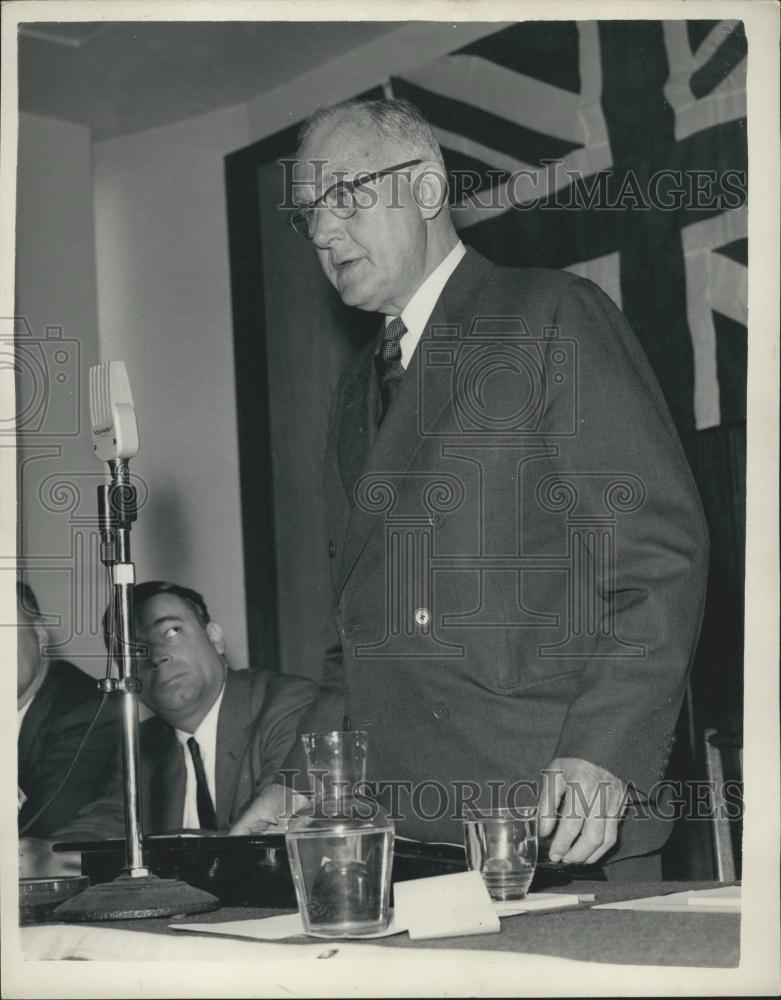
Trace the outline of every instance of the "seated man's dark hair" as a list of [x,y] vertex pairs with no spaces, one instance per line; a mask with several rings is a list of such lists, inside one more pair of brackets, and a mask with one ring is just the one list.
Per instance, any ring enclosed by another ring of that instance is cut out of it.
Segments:
[[17,578],[16,585],[17,605],[30,619],[39,619],[41,616],[40,609],[37,598],[31,586],[19,578]]
[[[205,600],[201,594],[189,588],[165,581],[159,580],[154,580],[135,584],[133,588],[133,600],[135,613],[147,601],[160,594],[171,594],[181,599],[192,609],[201,625],[206,626],[211,620]],[[111,641],[111,607],[110,604],[103,615],[103,629],[106,646],[110,649]]]

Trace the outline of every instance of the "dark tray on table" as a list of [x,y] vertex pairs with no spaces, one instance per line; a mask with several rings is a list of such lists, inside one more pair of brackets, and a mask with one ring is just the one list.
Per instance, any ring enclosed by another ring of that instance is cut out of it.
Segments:
[[[143,851],[146,865],[158,876],[178,879],[212,893],[226,906],[294,908],[296,901],[284,838],[282,834],[244,836],[156,836],[143,838]],[[395,843],[392,882],[445,874],[466,870],[465,850],[457,845],[421,843],[397,839]],[[55,852],[81,851],[82,874],[87,875],[93,884],[110,881],[118,875],[124,863],[125,842],[121,838],[116,840],[61,843],[54,845]],[[597,866],[563,866],[544,861],[537,868],[532,889],[543,890],[566,885],[574,878],[598,879],[604,877]]]

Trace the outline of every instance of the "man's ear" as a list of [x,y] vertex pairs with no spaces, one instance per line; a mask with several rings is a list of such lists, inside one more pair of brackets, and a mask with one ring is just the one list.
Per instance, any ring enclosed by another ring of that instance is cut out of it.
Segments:
[[447,177],[441,164],[434,161],[425,161],[415,169],[415,175],[412,180],[412,190],[415,201],[424,219],[428,220],[435,217],[446,203],[448,196],[448,186]]
[[222,626],[213,621],[209,621],[205,628],[207,636],[216,650],[220,655],[224,655],[225,649],[224,632]]
[[43,625],[35,624],[34,628],[36,635],[40,657],[43,657],[45,648],[48,646],[50,639],[48,631]]

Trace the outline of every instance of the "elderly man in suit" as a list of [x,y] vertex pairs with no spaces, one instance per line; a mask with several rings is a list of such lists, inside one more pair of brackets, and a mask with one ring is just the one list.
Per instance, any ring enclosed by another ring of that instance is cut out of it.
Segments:
[[[151,835],[183,829],[213,831],[226,830],[252,798],[262,792],[270,783],[294,741],[299,720],[315,698],[317,687],[309,680],[272,671],[233,670],[226,665],[223,627],[211,619],[202,595],[188,588],[162,581],[151,581],[134,586],[136,641],[146,652],[136,661],[142,701],[157,714],[140,725],[143,832]],[[51,840],[105,839],[124,836],[124,800],[120,764],[111,789],[49,835]],[[48,856],[49,844],[23,844],[28,871],[70,870],[72,860]]]
[[[101,703],[96,680],[65,660],[45,658],[44,651],[49,639],[35,594],[28,584],[17,580],[17,615],[18,801],[18,823],[20,834],[35,837],[46,837],[73,818],[80,809],[99,795],[111,776],[111,763],[119,736],[118,714],[115,706],[108,702],[97,713]],[[94,725],[85,740],[94,718]]]
[[[642,812],[664,771],[699,629],[704,597],[708,542],[701,506],[665,402],[640,346],[616,306],[591,282],[561,271],[500,269],[460,242],[449,213],[442,156],[432,130],[414,107],[402,101],[345,102],[317,112],[303,128],[294,181],[293,227],[311,242],[325,274],[346,304],[382,315],[382,330],[343,373],[334,404],[324,467],[336,620],[343,653],[343,711],[371,737],[371,779],[412,792],[396,823],[400,833],[427,840],[461,840],[460,807],[480,789],[479,805],[513,797],[521,782],[538,792],[551,860],[612,863],[613,874],[653,876],[670,826],[652,809],[621,822],[622,812]],[[233,832],[259,830],[280,817],[282,779],[252,805]],[[319,705],[309,723],[324,726],[339,718]],[[301,768],[300,754],[292,754],[285,766]]]

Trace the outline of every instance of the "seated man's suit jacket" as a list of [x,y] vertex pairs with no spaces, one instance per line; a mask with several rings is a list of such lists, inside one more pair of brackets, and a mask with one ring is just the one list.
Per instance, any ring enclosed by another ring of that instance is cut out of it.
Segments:
[[25,826],[49,799],[67,773],[76,752],[100,703],[96,680],[66,661],[56,660],[49,664],[46,676],[25,714],[18,736],[18,785],[27,798],[18,815],[19,828],[25,836],[46,838],[54,830],[73,819],[80,809],[100,795],[111,776],[112,766],[121,737],[118,719],[118,707],[108,699],[66,782],[51,803],[26,831]]
[[[314,699],[318,687],[307,679],[270,671],[229,670],[218,717],[215,773],[217,822],[220,830],[229,829],[252,799],[270,784],[277,769],[294,742],[299,721]],[[182,828],[186,779],[184,752],[172,727],[156,716],[142,722],[140,731],[143,833],[152,835]],[[119,764],[114,784],[108,794],[85,809],[71,823],[52,834],[58,840],[107,839],[125,836],[123,789]]]
[[[475,783],[486,796],[495,781],[502,797],[518,782],[539,782],[541,769],[558,757],[578,757],[603,767],[647,795],[664,774],[702,616],[709,544],[701,505],[669,411],[640,344],[611,300],[591,282],[562,271],[500,269],[469,249],[444,288],[387,415],[378,427],[377,341],[358,354],[342,376],[333,407],[324,469],[335,614],[343,659],[340,705],[330,690],[314,709],[305,727],[340,726],[341,711],[369,735],[369,779],[404,783],[396,831],[425,840],[462,841],[457,798]],[[615,858],[647,853],[664,843],[670,824],[653,818],[624,822]],[[303,768],[301,752],[295,747],[284,768]]]

